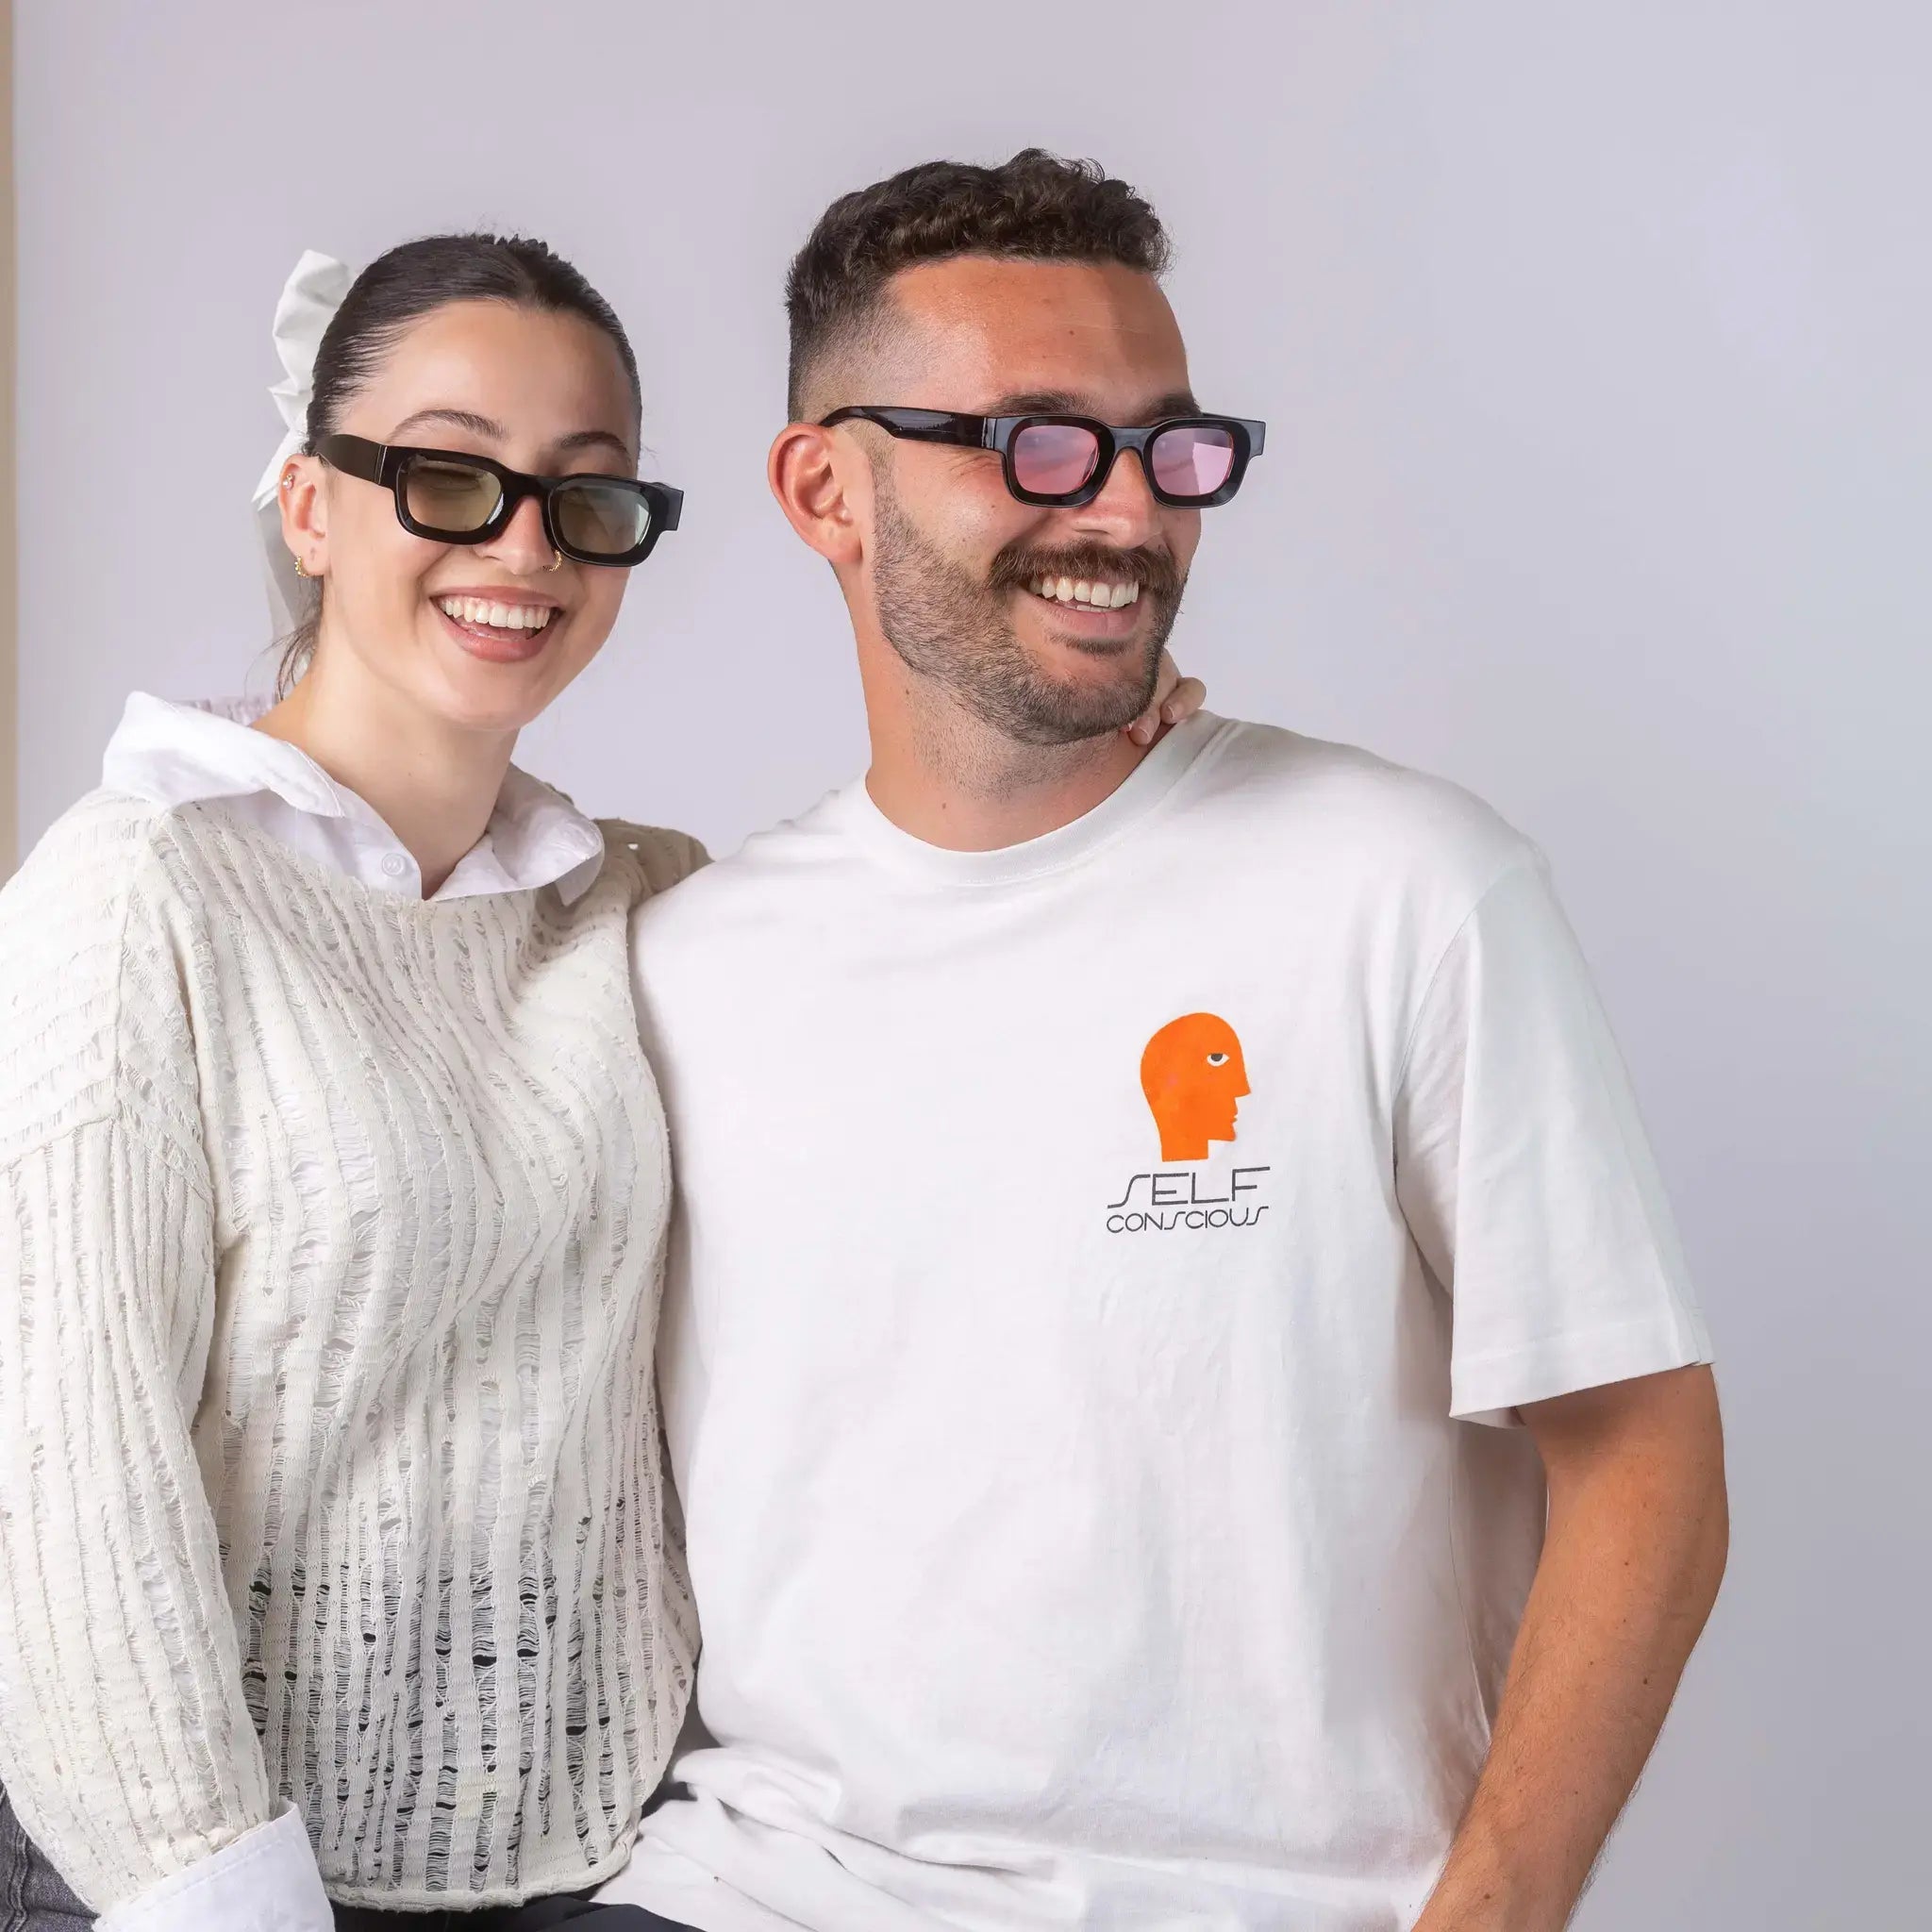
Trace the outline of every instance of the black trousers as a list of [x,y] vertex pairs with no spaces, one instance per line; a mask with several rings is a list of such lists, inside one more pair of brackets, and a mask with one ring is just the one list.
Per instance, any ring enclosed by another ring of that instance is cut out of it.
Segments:
[[522,1907],[493,1907],[474,1911],[395,1912],[374,1908],[338,1906],[334,1908],[337,1932],[548,1932],[548,1928],[561,1926],[572,1932],[693,1932],[691,1928],[632,1905],[597,1905],[580,1896],[562,1896],[535,1901]]

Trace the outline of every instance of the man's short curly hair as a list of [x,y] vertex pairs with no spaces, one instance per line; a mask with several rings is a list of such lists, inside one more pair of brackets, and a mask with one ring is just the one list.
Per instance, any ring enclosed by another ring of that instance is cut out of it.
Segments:
[[1031,147],[995,167],[942,161],[923,163],[840,198],[826,210],[791,264],[785,288],[790,326],[789,408],[795,420],[806,407],[809,378],[830,352],[859,341],[875,323],[887,285],[899,272],[918,264],[970,255],[1033,261],[1113,263],[1158,276],[1170,263],[1170,241],[1154,208],[1124,181],[1108,176],[1096,161],[1066,159]]

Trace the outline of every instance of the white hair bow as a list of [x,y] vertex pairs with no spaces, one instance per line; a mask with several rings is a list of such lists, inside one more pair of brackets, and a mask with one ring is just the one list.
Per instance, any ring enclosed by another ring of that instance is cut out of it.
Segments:
[[351,285],[353,275],[344,263],[312,250],[305,251],[286,282],[275,310],[273,334],[285,375],[270,389],[287,431],[257,487],[253,500],[267,568],[270,601],[277,636],[293,629],[307,614],[308,601],[282,535],[277,499],[283,468],[306,444],[316,355],[324,333]]

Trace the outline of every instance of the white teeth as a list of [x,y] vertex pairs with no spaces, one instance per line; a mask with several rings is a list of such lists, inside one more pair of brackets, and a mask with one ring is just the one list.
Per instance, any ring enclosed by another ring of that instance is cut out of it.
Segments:
[[508,605],[489,600],[466,597],[444,597],[437,600],[439,608],[454,620],[472,624],[533,631],[543,629],[555,612],[548,607]]
[[1047,576],[1030,580],[1027,587],[1032,593],[1046,599],[1099,610],[1122,608],[1138,601],[1141,588],[1138,582],[1111,584],[1105,581]]

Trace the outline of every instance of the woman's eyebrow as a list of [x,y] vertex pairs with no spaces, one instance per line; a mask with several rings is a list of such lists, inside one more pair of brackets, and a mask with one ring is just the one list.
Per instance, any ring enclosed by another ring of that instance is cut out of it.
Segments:
[[627,462],[634,460],[628,444],[620,437],[607,430],[588,429],[570,434],[558,440],[552,447],[559,453],[564,454],[590,447],[606,446],[615,451]]
[[392,443],[408,430],[432,424],[439,424],[460,428],[481,437],[501,441],[507,436],[503,426],[492,420],[471,411],[454,408],[434,408],[421,410],[406,418],[393,428],[388,440]]
[[[508,431],[496,421],[469,410],[445,408],[433,408],[418,411],[396,425],[388,439],[392,444],[410,430],[435,425],[458,428],[484,439],[500,442],[508,439]],[[609,447],[626,462],[634,460],[628,445],[622,437],[603,429],[584,429],[560,438],[549,447],[560,455],[590,447]]]

